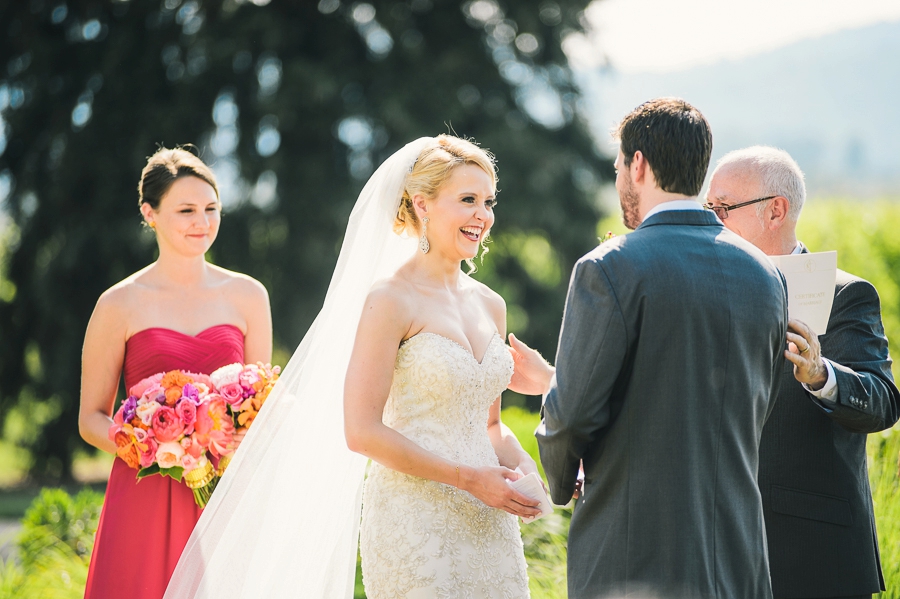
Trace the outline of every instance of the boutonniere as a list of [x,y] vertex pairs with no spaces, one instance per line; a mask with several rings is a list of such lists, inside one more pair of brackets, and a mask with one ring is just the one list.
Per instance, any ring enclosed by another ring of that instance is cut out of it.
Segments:
[[616,236],[612,231],[608,231],[604,236],[599,238],[599,240],[601,244],[612,239],[616,237]]

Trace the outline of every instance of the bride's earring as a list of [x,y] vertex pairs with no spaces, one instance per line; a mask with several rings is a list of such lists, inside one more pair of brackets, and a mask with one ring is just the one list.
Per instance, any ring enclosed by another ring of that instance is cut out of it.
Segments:
[[423,223],[423,230],[421,236],[419,240],[419,247],[423,254],[427,254],[429,252],[430,246],[429,242],[426,236],[427,230],[427,225],[429,222],[429,218],[424,216]]

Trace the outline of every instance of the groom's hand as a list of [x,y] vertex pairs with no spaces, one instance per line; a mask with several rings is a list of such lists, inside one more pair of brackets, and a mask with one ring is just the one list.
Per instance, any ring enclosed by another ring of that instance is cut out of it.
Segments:
[[525,395],[542,395],[549,391],[551,380],[555,372],[554,368],[542,357],[540,353],[520,341],[514,334],[509,333],[510,352],[514,361],[514,372],[508,388],[512,391]]
[[807,385],[810,389],[817,390],[822,388],[828,380],[828,372],[821,356],[821,348],[818,341],[818,337],[812,329],[802,321],[795,319],[789,319],[787,336],[788,348],[785,352],[785,358],[794,364],[794,376],[799,382]]

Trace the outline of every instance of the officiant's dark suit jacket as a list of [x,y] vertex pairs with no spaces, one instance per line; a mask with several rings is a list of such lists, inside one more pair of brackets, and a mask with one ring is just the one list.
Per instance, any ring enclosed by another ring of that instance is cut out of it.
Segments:
[[819,336],[822,355],[833,363],[839,393],[834,406],[814,399],[795,379],[791,362],[786,362],[776,405],[764,428],[760,451],[759,484],[763,500],[773,591],[778,599],[863,596],[884,590],[866,462],[866,434],[890,428],[900,416],[900,396],[893,380],[887,340],[884,333],[877,290],[868,282],[839,270],[836,279],[835,294],[826,334]]
[[607,241],[578,261],[572,274],[556,361],[557,372],[543,408],[543,420],[536,434],[552,497],[557,504],[566,504],[572,496],[580,460],[584,462],[585,486],[572,516],[568,547],[568,582],[570,599],[594,599],[649,590],[666,599],[768,599],[771,595],[761,500],[756,480],[760,437],[783,371],[787,310],[784,280],[761,251],[725,229],[712,212],[684,210],[652,214],[632,234]]

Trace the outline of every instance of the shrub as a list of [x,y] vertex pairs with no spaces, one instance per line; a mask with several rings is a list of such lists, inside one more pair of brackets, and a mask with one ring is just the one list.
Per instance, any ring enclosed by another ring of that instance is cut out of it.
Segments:
[[0,599],[22,599],[38,597],[49,599],[76,599],[83,596],[87,575],[89,561],[103,498],[102,494],[86,489],[73,497],[62,489],[44,489],[28,509],[22,521],[23,526],[17,541],[18,563],[9,558],[0,569]]

